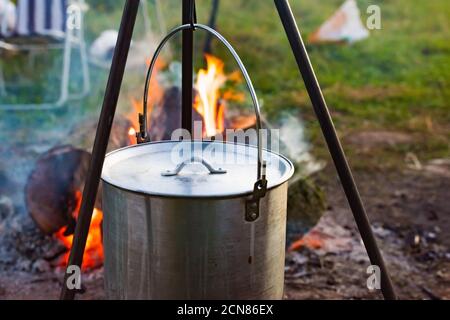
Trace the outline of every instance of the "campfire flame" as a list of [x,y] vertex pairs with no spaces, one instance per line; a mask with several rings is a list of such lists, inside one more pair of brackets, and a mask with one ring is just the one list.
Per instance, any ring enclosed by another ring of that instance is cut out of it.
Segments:
[[219,133],[222,133],[224,129],[224,105],[220,98],[220,88],[225,84],[227,77],[224,73],[224,62],[218,58],[206,53],[205,57],[207,65],[207,69],[200,69],[197,75],[195,86],[197,93],[194,102],[194,108],[202,117],[206,136],[211,137]]
[[135,131],[134,127],[130,127],[128,133],[130,136],[134,136],[136,133],[136,129]]
[[136,130],[133,125],[129,128],[128,132],[129,142],[130,145],[135,144],[136,140]]
[[[103,250],[101,225],[103,217],[103,213],[100,209],[94,208],[88,235],[87,237],[82,266],[83,270],[97,267],[102,265],[104,256]],[[69,259],[70,251],[69,251],[72,246],[73,240],[73,235],[64,235],[67,227],[63,227],[55,233],[55,237],[67,248],[67,251],[62,258],[61,265],[63,266],[67,266]],[[76,191],[75,196],[76,204],[73,216],[76,220],[81,206],[81,200],[82,196],[81,191]]]
[[[147,104],[147,110],[148,114],[151,114],[154,104],[160,101],[164,93],[162,86],[158,81],[158,74],[162,68],[164,68],[166,64],[163,59],[159,58],[156,62],[154,69],[154,73],[150,81],[149,88]],[[132,109],[132,111],[128,114],[127,118],[131,121],[132,125],[129,130],[128,134],[130,139],[130,144],[134,144],[136,141],[136,130],[138,130],[139,126],[138,120],[136,114],[142,113],[143,107],[142,98],[138,99],[132,97],[130,98]],[[146,65],[149,66],[152,60],[148,59],[146,61]],[[150,121],[146,124],[150,127]]]
[[[227,102],[231,101],[242,102],[246,99],[243,92],[238,92],[230,89],[222,90],[227,81],[229,81],[236,84],[242,82],[242,77],[239,71],[235,71],[225,75],[224,68],[224,62],[219,58],[209,54],[205,54],[206,65],[205,69],[201,68],[197,73],[194,88],[196,92],[193,104],[193,108],[202,119],[203,123],[203,137],[211,137],[223,132],[225,127],[225,114]],[[147,110],[148,114],[151,114],[154,106],[162,100],[165,91],[163,84],[158,82],[158,73],[167,65],[162,59],[158,59],[155,66],[153,76],[150,83],[149,90]],[[130,113],[129,118],[132,122],[132,126],[129,131],[130,141],[134,143],[134,136],[139,127],[136,115],[142,112],[142,101],[131,96],[130,101],[134,111]],[[147,127],[151,128],[151,117],[147,121]],[[151,62],[148,60],[147,65]]]
[[[241,75],[236,71],[228,75],[224,73],[224,62],[218,58],[209,54],[205,54],[206,65],[206,69],[200,69],[197,75],[195,84],[196,94],[194,101],[193,106],[197,113],[202,117],[204,125],[204,136],[211,137],[224,132],[226,101],[244,101],[244,94],[230,90],[221,91],[228,80],[237,83],[242,81]],[[102,241],[102,230],[101,226],[103,217],[103,213],[99,208],[94,208],[85,248],[82,269],[90,269],[102,265],[104,257]],[[67,266],[73,241],[74,234],[66,235],[68,227],[64,226],[53,235],[68,249],[57,263],[61,266]],[[151,114],[154,104],[161,100],[165,90],[154,75],[151,80],[148,101],[148,113]],[[142,102],[132,97],[131,102],[134,111],[128,115],[132,123],[127,132],[130,140],[130,144],[134,144],[135,140],[136,131],[139,126],[137,119],[136,114],[142,112]],[[81,191],[75,191],[75,208],[72,215],[76,220],[80,211],[82,194]],[[154,70],[157,74],[166,64],[162,61],[158,60]],[[148,66],[150,61],[146,61]]]

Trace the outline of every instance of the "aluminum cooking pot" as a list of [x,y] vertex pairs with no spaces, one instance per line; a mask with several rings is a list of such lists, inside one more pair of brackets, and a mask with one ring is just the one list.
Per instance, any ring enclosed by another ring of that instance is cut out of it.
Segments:
[[[293,165],[287,158],[263,148],[259,133],[256,146],[227,142],[195,141],[171,141],[147,142],[114,151],[106,156],[102,175],[103,191],[105,270],[106,296],[111,299],[281,299],[283,294],[287,197],[287,182],[293,173]],[[195,27],[212,33],[230,49],[244,75],[255,107],[258,133],[260,128],[260,116],[258,100],[245,68],[233,48],[220,34],[206,26],[195,24]],[[174,29],[161,43],[152,60],[147,77],[144,100],[147,96],[148,85],[154,63],[164,43],[178,31],[192,27],[188,24]],[[146,99],[141,117],[140,143],[147,141],[146,129]]]

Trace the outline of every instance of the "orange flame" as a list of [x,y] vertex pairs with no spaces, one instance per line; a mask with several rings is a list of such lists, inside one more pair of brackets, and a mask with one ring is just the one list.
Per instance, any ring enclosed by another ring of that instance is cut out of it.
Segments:
[[[225,113],[227,101],[234,101],[241,102],[245,100],[244,94],[230,90],[226,90],[222,94],[220,90],[228,80],[234,83],[242,82],[242,77],[238,70],[227,75],[224,72],[224,62],[218,58],[209,54],[205,54],[207,68],[198,70],[196,82],[194,86],[197,92],[194,100],[193,107],[202,118],[204,127],[203,134],[205,136],[211,137],[224,131]],[[164,61],[160,59],[156,61],[155,70],[155,74],[152,78],[150,83],[149,90],[147,111],[150,115],[155,104],[162,100],[164,92],[163,85],[158,82],[157,75],[165,65]],[[129,131],[130,141],[134,142],[134,136],[139,127],[137,120],[136,114],[142,112],[142,102],[131,96],[131,103],[133,110],[129,117],[133,124]],[[148,121],[147,126],[151,128],[151,117]],[[147,60],[147,66],[151,61]]]
[[135,136],[136,132],[135,128],[134,127],[130,127],[128,131],[128,135],[131,136]]
[[[103,214],[100,209],[94,208],[91,222],[84,253],[84,257],[82,265],[82,269],[94,268],[100,266],[103,262],[104,255],[103,251],[101,223],[102,223]],[[73,235],[64,236],[64,233],[67,227],[63,227],[55,233],[55,236],[68,250],[62,258],[61,264],[65,266],[68,264],[70,252],[73,241]],[[77,218],[80,208],[82,195],[80,191],[76,191],[75,196],[77,205],[73,213],[73,217]]]
[[[162,86],[158,81],[157,76],[161,69],[165,66],[165,62],[161,58],[156,61],[154,69],[154,73],[150,81],[149,88],[147,104],[147,114],[151,114],[154,104],[161,100],[163,96],[164,92]],[[131,97],[131,101],[132,111],[127,115],[128,119],[132,122],[132,126],[129,130],[130,141],[133,145],[135,142],[135,136],[136,132],[139,128],[138,118],[137,114],[142,113],[143,107],[142,98],[138,99]],[[151,63],[149,58],[146,62],[147,66]],[[148,121],[147,126],[150,127],[150,121]]]
[[292,243],[288,249],[289,252],[297,250],[303,247],[306,247],[310,249],[319,249],[323,247],[324,246],[324,242],[323,235],[313,230],[312,231],[306,234],[300,239]]
[[218,58],[208,54],[205,54],[207,69],[200,69],[197,75],[195,86],[197,93],[194,103],[194,108],[203,118],[205,134],[210,137],[222,132],[224,128],[224,105],[220,101],[220,89],[225,83],[227,79],[226,75],[224,73],[224,63]]

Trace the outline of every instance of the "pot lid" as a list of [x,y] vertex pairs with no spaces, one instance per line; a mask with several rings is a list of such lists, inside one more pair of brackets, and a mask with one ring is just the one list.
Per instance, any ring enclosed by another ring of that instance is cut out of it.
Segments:
[[[257,148],[253,146],[226,142],[190,141],[161,141],[136,145],[113,151],[106,156],[102,174],[102,180],[119,188],[134,192],[157,196],[190,198],[227,197],[251,194],[257,179]],[[293,174],[293,164],[285,157],[267,150],[263,150],[262,158],[267,164],[266,175],[269,189],[286,182]]]

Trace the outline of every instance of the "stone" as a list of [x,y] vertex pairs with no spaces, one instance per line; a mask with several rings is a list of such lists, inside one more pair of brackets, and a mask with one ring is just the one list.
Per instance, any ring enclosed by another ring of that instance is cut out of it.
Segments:
[[30,271],[31,267],[31,261],[27,259],[21,259],[17,264],[17,269],[21,270],[22,271]]
[[288,193],[287,216],[287,230],[288,236],[287,243],[289,243],[308,231],[317,224],[324,213],[326,208],[326,203],[324,194],[320,187],[308,178],[300,177],[296,178],[294,177],[289,183]]
[[46,260],[42,259],[39,259],[35,261],[32,266],[32,271],[39,273],[47,272],[51,270],[51,266],[50,265]]

